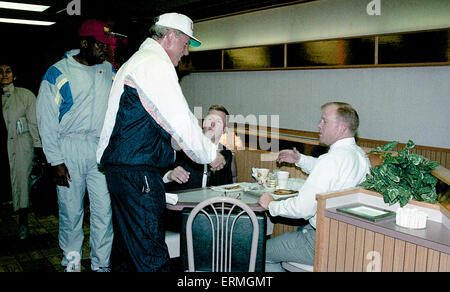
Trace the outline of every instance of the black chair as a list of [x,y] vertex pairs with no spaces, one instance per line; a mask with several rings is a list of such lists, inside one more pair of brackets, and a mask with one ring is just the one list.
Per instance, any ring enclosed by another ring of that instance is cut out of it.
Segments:
[[255,214],[246,204],[239,200],[227,197],[217,197],[204,201],[191,210],[183,210],[182,217],[181,248],[180,252],[181,260],[184,270],[189,269],[189,271],[244,272],[264,271],[265,263],[265,242],[266,218],[265,214]]

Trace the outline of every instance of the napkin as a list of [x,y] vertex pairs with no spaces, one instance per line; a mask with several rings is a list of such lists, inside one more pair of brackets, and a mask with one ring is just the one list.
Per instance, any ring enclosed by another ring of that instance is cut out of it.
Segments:
[[417,209],[399,208],[396,212],[396,224],[403,227],[414,229],[422,229],[426,227],[428,214],[424,212]]
[[165,194],[166,198],[166,203],[173,205],[176,205],[178,200],[178,198],[177,194],[169,193],[167,193]]

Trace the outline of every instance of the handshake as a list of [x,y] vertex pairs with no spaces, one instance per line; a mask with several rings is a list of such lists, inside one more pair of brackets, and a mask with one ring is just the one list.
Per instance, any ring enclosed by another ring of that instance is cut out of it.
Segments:
[[[167,174],[167,179],[170,181],[174,181],[180,184],[186,183],[189,179],[190,175],[190,172],[186,171],[182,166],[178,166],[175,168]],[[218,149],[217,154],[217,156],[215,160],[209,164],[212,171],[216,171],[220,170],[224,168],[226,164],[226,161],[224,157],[220,152]]]

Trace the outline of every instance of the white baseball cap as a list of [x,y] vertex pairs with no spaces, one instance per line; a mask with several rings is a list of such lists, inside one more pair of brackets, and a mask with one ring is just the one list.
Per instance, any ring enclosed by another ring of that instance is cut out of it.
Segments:
[[188,17],[182,14],[176,13],[166,13],[159,16],[158,21],[154,24],[158,25],[179,30],[185,34],[190,37],[190,45],[194,47],[199,47],[202,42],[193,36],[193,21]]

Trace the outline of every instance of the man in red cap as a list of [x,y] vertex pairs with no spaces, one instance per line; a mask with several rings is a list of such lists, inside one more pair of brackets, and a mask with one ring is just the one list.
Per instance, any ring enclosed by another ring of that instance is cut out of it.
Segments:
[[81,39],[81,49],[86,48],[86,50],[80,50],[80,54],[85,54],[82,56],[75,56],[82,61],[86,61],[91,64],[97,64],[101,63],[107,59],[108,46],[114,45],[114,39],[111,34],[110,29],[106,24],[100,21],[96,20],[87,20],[80,27],[78,32]]
[[80,40],[80,49],[68,51],[64,58],[49,68],[42,81],[37,100],[37,119],[44,150],[47,160],[54,168],[54,178],[57,185],[59,210],[59,244],[64,253],[62,265],[67,267],[65,271],[79,271],[83,240],[83,230],[84,196],[87,189],[89,195],[91,219],[90,235],[91,257],[91,270],[96,271],[109,271],[110,257],[113,236],[110,198],[104,174],[98,170],[95,154],[107,106],[108,98],[115,73],[112,65],[106,59],[108,46],[112,43],[107,25],[97,20],[88,20],[82,24],[79,30]]

